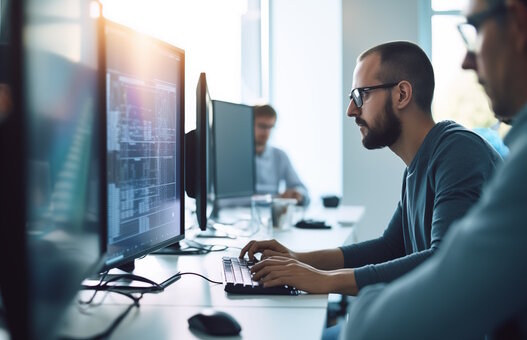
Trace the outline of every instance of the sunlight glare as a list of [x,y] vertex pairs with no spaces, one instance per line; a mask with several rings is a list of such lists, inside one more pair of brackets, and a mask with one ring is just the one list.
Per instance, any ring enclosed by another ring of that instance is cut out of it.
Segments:
[[[241,102],[241,16],[247,9],[247,0],[228,0],[224,1],[210,0],[101,0],[104,17],[146,34],[150,35],[185,50],[186,96],[185,106],[187,112],[195,112],[195,99],[193,98],[200,72],[206,72],[210,92],[213,99],[217,99],[235,102]],[[186,130],[192,127],[193,119],[186,119]]]

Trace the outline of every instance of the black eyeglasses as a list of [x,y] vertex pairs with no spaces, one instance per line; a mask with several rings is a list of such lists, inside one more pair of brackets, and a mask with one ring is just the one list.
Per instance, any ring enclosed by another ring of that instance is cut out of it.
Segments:
[[505,14],[507,12],[507,8],[503,2],[502,2],[496,6],[475,14],[468,16],[466,22],[462,23],[457,26],[468,52],[473,53],[477,52],[477,47],[478,43],[477,41],[478,31],[481,25],[487,20],[494,17]]
[[383,89],[390,88],[395,86],[400,82],[393,82],[395,83],[380,84],[380,85],[365,87],[358,88],[352,89],[349,95],[350,100],[353,100],[357,108],[361,108],[363,104],[363,102],[362,97],[363,93],[369,92],[378,89]]

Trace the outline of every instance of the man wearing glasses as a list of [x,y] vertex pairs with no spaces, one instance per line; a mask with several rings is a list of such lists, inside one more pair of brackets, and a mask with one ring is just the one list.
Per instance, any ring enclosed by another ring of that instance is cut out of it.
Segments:
[[285,191],[278,196],[285,198],[295,198],[299,204],[304,206],[309,204],[309,197],[307,188],[300,179],[295,170],[287,154],[282,150],[267,144],[270,137],[271,131],[274,127],[277,119],[277,115],[275,109],[269,105],[255,105],[254,110],[255,157],[256,167],[256,192],[263,194],[277,194],[279,190],[280,182],[285,181]]
[[240,253],[241,258],[247,253],[251,259],[259,251],[264,260],[253,266],[254,278],[261,281],[264,286],[291,285],[310,293],[336,293],[354,295],[365,286],[381,282],[390,282],[410,271],[432,256],[452,222],[462,217],[479,198],[483,186],[490,178],[496,166],[501,160],[495,151],[477,135],[452,122],[434,123],[431,114],[431,105],[434,88],[434,76],[432,66],[427,56],[417,45],[407,42],[393,42],[374,47],[361,55],[354,73],[354,88],[351,92],[347,115],[354,118],[361,131],[363,145],[369,149],[388,147],[404,161],[407,166],[403,180],[401,199],[389,224],[383,235],[377,239],[338,248],[309,252],[293,252],[274,240],[249,242]]
[[436,255],[417,269],[388,285],[377,285],[366,288],[352,306],[342,339],[467,339],[482,338],[486,335],[487,339],[527,339],[527,141],[527,0],[471,0],[466,13],[467,23],[459,27],[468,50],[461,67],[476,71],[479,80],[491,100],[493,110],[500,120],[510,122],[513,126],[504,140],[510,149],[509,155],[485,188],[481,199],[464,218],[451,227]]

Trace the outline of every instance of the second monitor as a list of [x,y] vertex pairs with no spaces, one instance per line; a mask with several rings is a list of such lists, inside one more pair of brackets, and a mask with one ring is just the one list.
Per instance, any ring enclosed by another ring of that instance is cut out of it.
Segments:
[[255,171],[254,122],[253,107],[246,105],[214,100],[213,103],[213,113],[214,117],[213,121],[214,155],[214,178],[216,199],[243,197],[248,197],[254,194],[255,190]]

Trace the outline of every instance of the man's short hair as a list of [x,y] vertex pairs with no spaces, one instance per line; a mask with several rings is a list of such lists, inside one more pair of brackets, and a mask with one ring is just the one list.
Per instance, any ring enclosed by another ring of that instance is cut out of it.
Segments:
[[425,112],[431,113],[431,106],[435,84],[433,67],[425,52],[418,46],[410,42],[402,41],[395,41],[376,46],[362,53],[358,59],[360,61],[370,55],[375,53],[379,55],[381,60],[381,67],[377,75],[380,81],[384,83],[397,82],[404,80],[408,81],[412,85],[413,97],[417,105]]
[[262,117],[277,118],[277,114],[273,107],[269,105],[265,104],[267,105],[258,105],[254,106],[254,114],[255,118],[260,117]]

